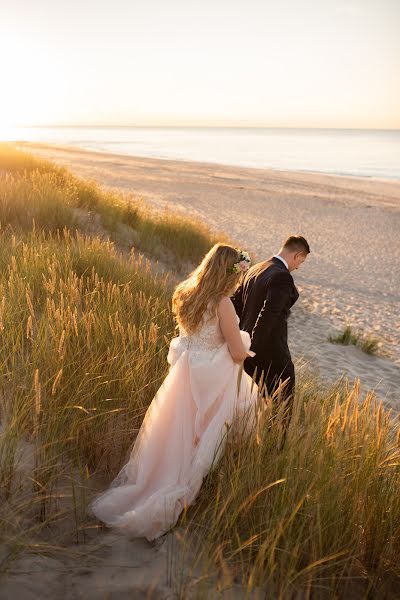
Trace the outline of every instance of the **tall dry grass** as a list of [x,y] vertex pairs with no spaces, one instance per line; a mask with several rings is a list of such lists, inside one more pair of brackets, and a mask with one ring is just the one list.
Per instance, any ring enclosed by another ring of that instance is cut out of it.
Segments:
[[180,524],[197,537],[198,543],[196,555],[204,573],[220,578],[222,585],[228,587],[239,581],[245,581],[248,589],[265,589],[267,598],[334,598],[397,597],[400,591],[400,433],[398,418],[394,423],[392,416],[372,394],[361,397],[358,381],[351,387],[346,382],[326,389],[311,375],[299,381],[293,415],[285,443],[282,449],[282,410],[271,427],[272,401],[264,402],[254,434],[250,440],[245,436],[230,444],[218,468],[207,478],[198,502],[187,510]]
[[[172,258],[175,267],[187,269],[189,261],[200,260],[215,240],[205,227],[198,231],[196,222],[172,214],[165,220],[138,204],[129,204],[122,195],[102,190],[94,184],[74,177],[63,169],[0,144],[0,424],[0,483],[3,502],[0,508],[0,536],[7,542],[0,553],[0,562],[4,568],[18,551],[44,541],[43,531],[54,526],[54,539],[62,540],[70,536],[72,519],[74,540],[86,539],[87,516],[85,509],[91,474],[96,469],[107,477],[119,467],[133,440],[147,407],[166,372],[167,343],[174,334],[174,325],[170,308],[171,284],[167,275],[160,276],[137,250],[146,249],[151,257]],[[128,230],[136,245],[121,243],[119,232]]]
[[104,234],[120,246],[135,248],[167,263],[171,269],[181,273],[186,271],[189,264],[197,263],[212,245],[223,238],[223,234],[214,234],[200,221],[167,211],[160,213],[149,210],[140,198],[132,198],[117,191],[103,189],[95,182],[76,177],[64,168],[17,150],[8,144],[0,144],[0,223],[3,227],[7,224],[14,228],[30,229],[34,220],[37,227],[46,231],[53,231],[65,227],[73,230],[78,227],[83,232]]
[[[0,222],[0,408],[2,429],[0,437],[0,537],[0,569],[6,571],[13,559],[26,550],[39,553],[62,552],[72,542],[81,543],[94,536],[99,525],[88,517],[86,509],[95,487],[103,489],[120,468],[146,410],[166,372],[166,350],[173,331],[168,278],[156,275],[147,261],[117,250],[112,235],[124,221],[124,206],[111,202],[109,194],[75,179],[63,170],[16,155],[0,163]],[[291,425],[282,448],[282,411],[271,422],[272,402],[261,402],[258,423],[250,437],[229,434],[223,459],[206,478],[197,501],[182,514],[176,536],[196,547],[193,565],[197,579],[184,580],[179,564],[172,581],[180,597],[205,597],[217,579],[221,588],[240,582],[249,590],[263,589],[266,598],[334,598],[395,597],[400,588],[400,457],[399,422],[370,394],[361,399],[358,385],[341,383],[328,389],[311,376],[299,380]],[[196,224],[182,228],[172,215],[167,230],[172,232],[171,253],[178,258],[189,238],[198,259],[203,247],[203,231],[196,238]],[[87,224],[76,210],[83,207],[101,220],[104,230],[111,232],[109,240],[87,235]],[[151,220],[146,235],[161,235],[158,220],[146,212]],[[169,245],[169,233],[161,243]],[[147,247],[158,248],[152,240]]]
[[[32,232],[18,238],[7,232],[0,235],[0,358],[2,367],[0,385],[0,408],[3,431],[0,440],[0,479],[3,498],[7,501],[0,509],[0,528],[7,539],[14,538],[24,523],[32,521],[45,525],[60,516],[58,494],[68,494],[63,487],[66,479],[72,482],[70,471],[79,468],[84,478],[100,465],[105,472],[112,472],[118,467],[165,372],[166,366],[166,340],[174,333],[169,303],[170,292],[165,279],[154,275],[147,261],[120,258],[111,244],[77,234],[74,238],[66,231],[56,234]],[[28,467],[19,466],[21,444],[28,449]],[[80,528],[80,519],[75,515],[76,527]]]

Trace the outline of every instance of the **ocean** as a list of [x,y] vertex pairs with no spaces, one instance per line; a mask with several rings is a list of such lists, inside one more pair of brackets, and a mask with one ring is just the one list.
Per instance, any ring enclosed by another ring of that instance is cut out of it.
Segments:
[[96,151],[135,156],[191,161],[196,161],[257,168],[265,168],[391,179],[400,179],[400,130],[317,129],[269,128],[163,127],[32,127],[18,129],[16,136],[18,140],[60,144]]

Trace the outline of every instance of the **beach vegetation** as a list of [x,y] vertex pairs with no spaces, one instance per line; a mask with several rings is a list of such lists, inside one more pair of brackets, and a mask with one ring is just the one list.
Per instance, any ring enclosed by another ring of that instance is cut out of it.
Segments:
[[362,334],[353,330],[353,329],[350,325],[346,325],[342,332],[334,335],[332,334],[328,337],[331,343],[347,345],[354,345],[360,348],[364,352],[368,354],[376,354],[380,348],[381,344],[378,338],[370,335]]
[[125,250],[134,248],[162,262],[178,274],[187,271],[189,265],[194,266],[208,251],[211,246],[218,241],[224,241],[226,235],[213,232],[199,219],[165,209],[161,211],[151,210],[139,196],[103,188],[93,181],[76,177],[66,169],[51,162],[39,159],[28,153],[16,149],[10,144],[0,143],[0,174],[2,178],[0,193],[0,223],[3,228],[8,225],[14,229],[28,230],[37,227],[44,231],[57,231],[66,227],[72,231],[77,229],[83,233],[96,234],[103,238],[108,238]]

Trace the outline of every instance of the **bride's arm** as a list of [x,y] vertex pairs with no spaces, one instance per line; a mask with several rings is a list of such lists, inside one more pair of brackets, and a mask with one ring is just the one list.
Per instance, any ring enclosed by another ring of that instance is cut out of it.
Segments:
[[224,297],[220,302],[217,308],[217,312],[219,319],[220,328],[224,337],[231,355],[234,361],[240,363],[248,356],[248,353],[244,346],[240,332],[236,312],[233,304],[229,297]]

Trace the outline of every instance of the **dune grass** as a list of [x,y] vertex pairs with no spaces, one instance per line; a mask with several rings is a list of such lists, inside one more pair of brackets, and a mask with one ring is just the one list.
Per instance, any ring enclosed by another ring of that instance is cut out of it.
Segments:
[[189,508],[182,522],[189,531],[198,533],[198,559],[204,571],[216,575],[222,572],[221,579],[227,587],[240,580],[247,582],[248,589],[261,588],[267,591],[265,597],[288,598],[299,597],[336,598],[389,597],[400,589],[400,568],[397,557],[400,550],[400,442],[398,425],[394,428],[389,414],[371,393],[361,399],[358,381],[350,388],[347,383],[326,390],[310,375],[299,382],[292,420],[284,447],[281,449],[282,411],[270,427],[271,401],[266,402],[259,416],[258,427],[250,442],[245,435],[229,445],[219,466],[208,478],[198,504]]
[[103,189],[95,182],[82,179],[73,175],[66,169],[15,149],[8,144],[0,144],[0,176],[3,172],[0,191],[0,225],[26,230],[32,228],[32,223],[44,231],[53,231],[65,227],[73,230],[77,228],[84,232],[105,234],[120,246],[134,247],[169,265],[171,269],[180,272],[187,270],[188,263],[197,263],[213,244],[224,238],[223,234],[216,235],[201,221],[167,211],[160,213],[150,210],[140,198],[132,198],[116,191]]
[[378,338],[368,335],[362,334],[353,330],[351,326],[347,325],[342,332],[335,335],[330,335],[329,340],[331,343],[347,345],[354,345],[360,348],[364,352],[372,355],[377,353],[380,347],[380,342]]
[[77,235],[74,239],[66,229],[62,234],[29,233],[19,238],[6,233],[0,236],[0,292],[2,298],[0,328],[0,358],[2,367],[0,387],[0,405],[3,436],[0,441],[1,488],[6,500],[20,493],[14,476],[18,441],[29,445],[33,459],[32,470],[21,483],[29,488],[21,495],[30,501],[22,515],[14,507],[12,514],[4,516],[1,524],[12,536],[25,518],[33,517],[43,524],[57,514],[57,488],[74,463],[92,471],[101,463],[106,470],[115,471],[165,373],[166,367],[166,339],[173,335],[173,322],[169,306],[170,292],[166,279],[155,276],[146,260],[122,259],[110,243]]
[[[122,195],[102,190],[93,183],[75,178],[66,170],[14,150],[6,145],[0,145],[0,357],[1,361],[0,398],[0,488],[6,502],[0,509],[0,535],[11,542],[11,552],[0,558],[6,566],[15,546],[21,548],[34,544],[28,533],[32,525],[36,542],[41,530],[54,521],[64,522],[63,489],[66,481],[74,504],[75,537],[80,540],[80,513],[85,514],[83,505],[76,506],[82,490],[83,497],[88,474],[98,467],[106,473],[115,472],[129,447],[146,409],[166,372],[167,343],[175,333],[170,307],[171,285],[169,275],[161,276],[137,250],[146,249],[151,257],[172,258],[175,268],[187,269],[193,260],[199,261],[215,240],[205,227],[198,228],[194,221],[170,214],[165,220],[138,204],[129,205]],[[129,227],[137,243],[131,248],[121,244],[117,233],[122,226]],[[70,503],[65,514],[72,513]]]
[[[117,249],[112,237],[89,235],[76,208],[90,210],[111,233],[123,222],[122,196],[113,204],[111,195],[89,185],[85,203],[79,205],[75,198],[85,184],[58,168],[28,161],[25,169],[14,154],[0,176],[0,360],[0,419],[2,427],[0,438],[0,571],[5,572],[21,553],[62,554],[74,543],[81,547],[102,528],[86,512],[94,490],[104,489],[125,460],[145,412],[167,370],[166,353],[174,328],[170,307],[171,286],[168,277],[157,275],[147,260]],[[304,376],[298,381],[293,418],[282,450],[282,409],[271,423],[272,401],[260,401],[257,425],[249,437],[229,430],[226,448],[220,463],[206,478],[196,503],[182,513],[176,535],[182,543],[196,543],[193,579],[184,580],[178,564],[172,580],[179,597],[207,597],[209,587],[219,581],[220,589],[240,583],[249,590],[263,588],[267,598],[345,598],[396,597],[400,588],[400,426],[371,393],[361,399],[357,382],[352,386],[342,382],[327,389],[312,376]],[[171,216],[162,244],[167,244],[170,236],[182,239],[169,250],[178,262],[187,239],[181,230],[181,220]],[[145,212],[150,221],[150,233],[162,237],[158,219]],[[194,246],[199,259],[205,234],[201,231]],[[158,244],[141,241],[153,250]]]

